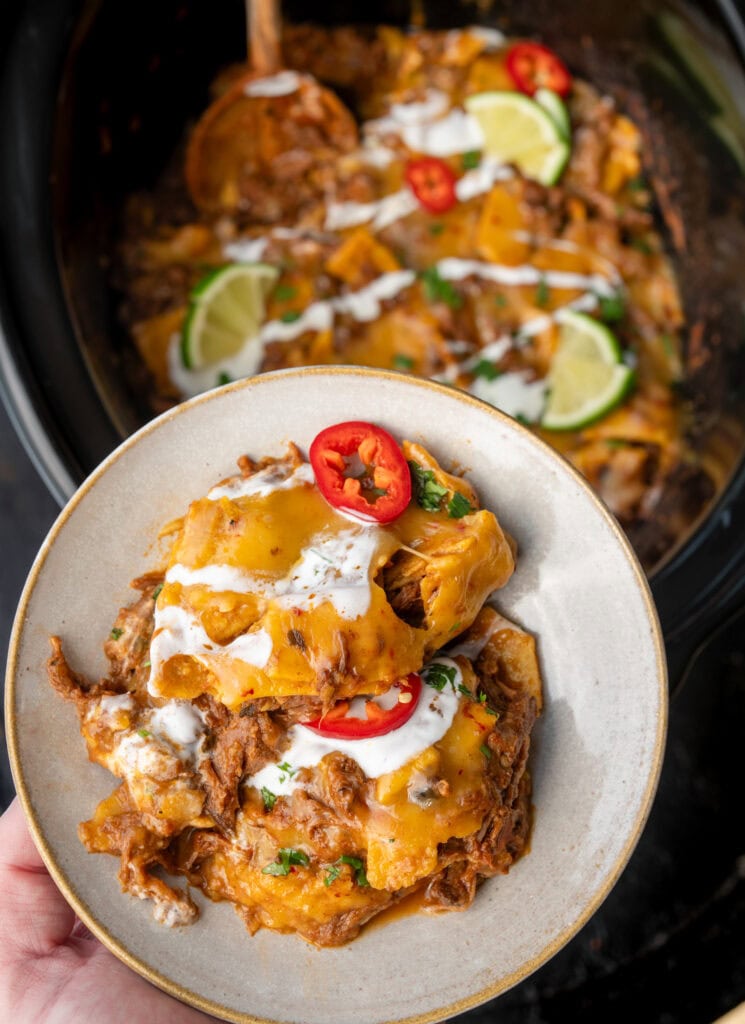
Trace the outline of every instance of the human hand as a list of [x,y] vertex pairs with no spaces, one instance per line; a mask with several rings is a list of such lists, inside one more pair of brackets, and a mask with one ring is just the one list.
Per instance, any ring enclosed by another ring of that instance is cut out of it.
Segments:
[[215,1019],[182,1004],[156,989],[108,952],[77,918],[51,879],[31,838],[21,806],[16,798],[0,820],[0,1020],[21,1024],[212,1024]]

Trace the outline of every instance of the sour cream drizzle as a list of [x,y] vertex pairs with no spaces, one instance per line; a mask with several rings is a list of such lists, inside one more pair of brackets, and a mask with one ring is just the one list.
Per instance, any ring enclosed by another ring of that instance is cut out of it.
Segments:
[[284,70],[270,76],[250,81],[244,86],[244,92],[247,96],[258,97],[274,97],[294,93],[299,89],[303,76],[291,70]]
[[[331,231],[341,230],[361,224],[371,222],[373,229],[380,230],[420,209],[420,203],[408,187],[373,201],[365,203],[355,202],[332,202],[328,204],[324,227]],[[463,202],[489,191],[495,182],[513,177],[513,172],[508,166],[489,158],[483,160],[479,167],[467,172],[455,183],[456,197]]]
[[264,497],[275,491],[289,489],[304,485],[312,486],[315,481],[311,463],[302,463],[296,467],[283,463],[277,463],[246,477],[242,476],[234,476],[224,483],[214,487],[208,492],[207,499],[215,501],[224,497],[233,500],[249,496],[259,496]]
[[150,647],[151,673],[148,684],[148,690],[151,695],[159,696],[157,681],[163,665],[173,657],[179,655],[191,656],[198,660],[206,655],[218,654],[261,668],[265,667],[274,648],[270,635],[262,629],[243,634],[224,646],[212,641],[197,618],[185,609],[175,605],[169,605],[162,608],[156,606],[153,636]]
[[442,738],[451,726],[460,698],[457,687],[462,681],[462,675],[456,662],[446,657],[436,657],[436,662],[455,669],[454,684],[438,692],[425,684],[416,709],[410,719],[401,727],[382,736],[356,740],[347,740],[324,737],[298,724],[288,731],[289,746],[283,751],[281,765],[289,766],[290,771],[277,764],[268,765],[246,780],[246,784],[259,788],[265,787],[277,795],[287,795],[297,788],[303,788],[304,784],[296,778],[300,768],[312,768],[318,765],[324,756],[335,751],[347,755],[357,763],[368,778],[377,778],[402,766]]
[[272,579],[263,574],[251,573],[232,566],[212,564],[196,570],[179,564],[172,565],[166,575],[166,583],[178,583],[184,586],[203,586],[211,591],[259,595],[284,607],[312,608],[325,601],[331,602],[340,618],[353,620],[368,612],[371,598],[370,571],[379,542],[380,531],[363,527],[333,533],[323,533],[312,538],[312,543],[301,551],[300,557],[285,576]]
[[175,335],[169,348],[169,368],[171,378],[184,395],[193,396],[213,387],[221,374],[226,373],[231,380],[255,375],[260,369],[265,346],[272,341],[287,342],[309,331],[318,332],[331,329],[336,315],[343,314],[364,323],[377,319],[382,311],[382,303],[393,298],[416,281],[416,273],[411,270],[399,270],[382,275],[358,291],[311,303],[297,320],[289,323],[279,320],[268,321],[254,337],[248,339],[239,352],[229,358],[202,370],[189,370],[184,367],[181,357],[179,336]]

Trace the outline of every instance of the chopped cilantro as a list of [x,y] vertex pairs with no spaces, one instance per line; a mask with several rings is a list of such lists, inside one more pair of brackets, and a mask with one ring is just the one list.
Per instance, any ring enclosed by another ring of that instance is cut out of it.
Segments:
[[324,878],[324,885],[329,886],[340,877],[341,871],[341,865],[347,865],[351,867],[355,873],[355,879],[357,884],[362,887],[369,885],[362,860],[348,855],[343,855],[334,862],[326,867],[326,874]]
[[296,287],[288,284],[280,284],[275,288],[274,297],[279,301],[286,301],[295,297],[297,293]]
[[421,272],[425,296],[430,301],[435,302],[440,301],[445,303],[454,309],[459,309],[463,303],[462,297],[450,282],[440,276],[437,266],[433,266]]
[[334,863],[326,868],[326,873],[324,879],[324,885],[328,887],[335,881],[338,879],[341,873],[341,868],[338,863]]
[[490,748],[486,744],[482,744],[479,749],[484,756],[489,760],[492,756],[492,752]]
[[232,382],[231,376],[225,371],[221,371],[217,376],[217,385],[220,386],[225,385]]
[[162,582],[153,590],[152,598],[155,602],[163,589],[164,584]]
[[501,374],[501,370],[496,367],[492,362],[487,359],[482,359],[474,366],[472,371],[475,377],[479,377],[490,381],[495,379]]
[[497,293],[494,298],[495,304],[500,308],[504,307],[507,303],[507,299],[505,295],[501,293]]
[[459,621],[456,621],[450,628],[449,632],[452,633],[456,632],[461,626],[463,624]]
[[261,788],[261,795],[264,803],[264,807],[267,811],[271,811],[275,805],[278,796],[271,792],[266,786]]
[[113,627],[110,633],[111,638],[116,641],[120,639],[124,632],[124,630],[118,627]]
[[645,179],[642,175],[638,175],[638,176],[630,180],[627,185],[628,189],[633,192],[645,191],[648,190],[648,185]]
[[424,679],[425,683],[439,692],[443,691],[446,685],[450,685],[455,693],[455,681],[457,669],[453,666],[449,666],[438,663],[430,663],[423,672]]
[[532,422],[529,418],[522,413],[519,412],[515,414],[514,419],[519,423],[525,426],[531,426]]
[[403,370],[405,371],[410,370],[414,367],[415,360],[411,357],[401,353],[396,353],[393,358],[392,364],[395,369]]
[[480,164],[481,155],[478,150],[464,152],[461,158],[462,168],[465,170],[475,169]]
[[338,863],[345,864],[351,867],[355,872],[356,883],[360,886],[366,886],[369,884],[367,879],[363,862],[359,859],[351,856],[344,855],[339,858]]
[[457,687],[457,691],[470,699],[473,699],[473,695],[470,689],[463,683],[459,683]]
[[545,277],[540,277],[536,290],[536,303],[539,307],[544,308],[547,306],[550,300],[550,289],[546,280]]
[[289,310],[280,315],[280,320],[285,323],[292,323],[296,321],[300,318],[301,314],[298,310]]
[[614,450],[623,448],[627,446],[628,442],[622,439],[611,438],[607,438],[605,441],[606,446],[610,449]]
[[433,236],[438,236],[442,234],[445,229],[445,225],[440,222],[434,222],[429,225],[429,233]]
[[439,511],[443,500],[448,493],[447,488],[439,484],[435,477],[434,471],[425,469],[416,462],[410,461],[409,465],[412,477],[412,483],[417,503],[426,511]]
[[151,667],[151,660],[149,659],[145,661],[144,661],[142,665],[142,667],[147,668]]
[[462,493],[455,491],[447,506],[449,517],[456,519],[460,519],[474,510],[467,498]]
[[151,734],[146,728],[141,728],[137,730],[137,735],[144,739],[150,738]]
[[287,761],[285,761],[277,765],[280,772],[280,783],[284,783],[289,777],[290,779],[297,773],[299,769],[293,769]]
[[285,876],[289,874],[292,865],[299,865],[307,867],[309,864],[309,858],[304,852],[291,848],[283,848],[279,850],[277,858],[262,869],[262,873],[277,876]]
[[653,251],[649,243],[644,238],[632,238],[630,243],[633,248],[641,253],[648,255]]
[[608,323],[614,323],[620,321],[624,315],[624,302],[622,296],[618,293],[611,296],[597,296],[600,316],[602,320]]

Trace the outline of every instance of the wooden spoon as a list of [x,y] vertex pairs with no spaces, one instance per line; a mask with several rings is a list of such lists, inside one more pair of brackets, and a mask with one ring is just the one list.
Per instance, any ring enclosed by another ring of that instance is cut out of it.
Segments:
[[197,123],[187,149],[185,172],[188,189],[197,208],[210,215],[243,211],[254,219],[269,222],[293,217],[304,204],[323,193],[321,182],[325,165],[333,165],[340,153],[352,151],[359,144],[355,119],[334,93],[320,85],[312,76],[282,69],[278,0],[247,0],[251,71],[234,82],[227,91],[210,106]]

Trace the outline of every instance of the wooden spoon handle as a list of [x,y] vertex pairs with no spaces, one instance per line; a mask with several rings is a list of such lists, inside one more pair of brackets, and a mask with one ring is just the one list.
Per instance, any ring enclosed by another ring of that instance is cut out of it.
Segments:
[[259,75],[266,76],[274,73],[281,68],[281,21],[279,0],[246,0],[250,60],[253,70]]

